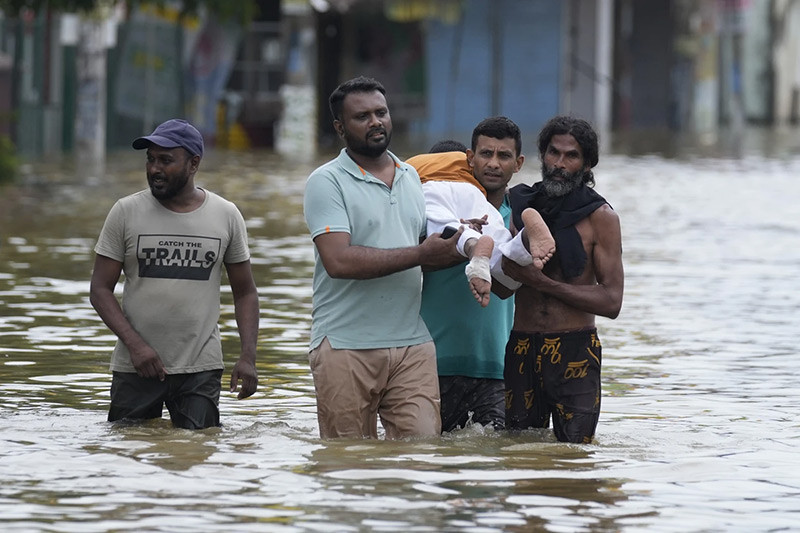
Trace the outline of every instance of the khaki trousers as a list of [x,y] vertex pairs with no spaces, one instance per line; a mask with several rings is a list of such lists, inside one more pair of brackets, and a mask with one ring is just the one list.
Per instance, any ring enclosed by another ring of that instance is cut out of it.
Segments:
[[381,418],[387,439],[422,436],[439,436],[441,429],[440,400],[435,350],[433,342],[403,347],[362,350],[334,349],[326,339],[308,355],[316,392],[318,420],[321,438],[377,438],[377,415]]

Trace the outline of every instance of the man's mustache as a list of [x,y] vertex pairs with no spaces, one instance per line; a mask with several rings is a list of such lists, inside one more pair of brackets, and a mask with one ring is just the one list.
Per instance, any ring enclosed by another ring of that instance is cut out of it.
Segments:
[[570,173],[563,169],[559,168],[551,168],[553,169],[546,170],[544,174],[544,178],[552,178],[559,177],[557,178],[568,179],[574,177],[576,173]]

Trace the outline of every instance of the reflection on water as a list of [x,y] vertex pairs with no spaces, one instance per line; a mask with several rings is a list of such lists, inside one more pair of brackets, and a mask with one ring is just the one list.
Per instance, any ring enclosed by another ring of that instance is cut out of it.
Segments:
[[[800,465],[798,460],[800,388],[791,366],[800,296],[800,217],[797,212],[799,158],[789,150],[729,158],[606,155],[597,169],[598,189],[619,212],[623,223],[626,294],[621,317],[598,322],[604,342],[604,398],[596,444],[585,446],[557,443],[548,430],[501,434],[477,426],[435,439],[404,442],[318,440],[312,381],[306,359],[310,314],[313,254],[302,217],[302,190],[313,164],[300,164],[265,153],[211,153],[203,162],[198,182],[237,203],[247,221],[262,310],[259,355],[260,388],[254,397],[240,402],[224,387],[221,400],[223,427],[194,432],[172,428],[166,418],[132,426],[105,423],[110,377],[107,367],[114,339],[87,302],[95,238],[113,201],[145,186],[141,153],[115,153],[105,174],[88,175],[69,161],[35,164],[18,186],[0,188],[0,526],[5,531],[481,531],[760,530],[793,529],[800,509]],[[229,372],[239,349],[230,289],[223,290],[221,329]],[[532,155],[517,181],[532,181],[538,166]]]

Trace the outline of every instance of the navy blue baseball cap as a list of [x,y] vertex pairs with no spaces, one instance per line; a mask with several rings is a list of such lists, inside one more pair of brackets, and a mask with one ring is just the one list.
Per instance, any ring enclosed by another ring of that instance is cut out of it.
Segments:
[[132,144],[133,148],[138,150],[147,148],[152,144],[165,148],[171,148],[182,147],[193,155],[198,155],[202,157],[203,153],[204,145],[202,136],[198,130],[187,121],[182,119],[170,119],[157,126],[151,135],[140,137],[134,140]]

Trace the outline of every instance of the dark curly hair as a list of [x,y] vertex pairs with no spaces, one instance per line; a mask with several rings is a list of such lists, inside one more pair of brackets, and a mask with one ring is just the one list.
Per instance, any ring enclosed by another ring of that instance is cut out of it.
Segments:
[[[585,120],[569,116],[556,116],[548,121],[542,129],[538,138],[538,146],[540,158],[543,158],[553,136],[555,135],[568,134],[573,136],[580,147],[584,161],[590,168],[595,167],[599,160],[599,146],[597,134],[591,125]],[[592,187],[595,183],[592,171],[588,170],[584,177],[584,183]]]

